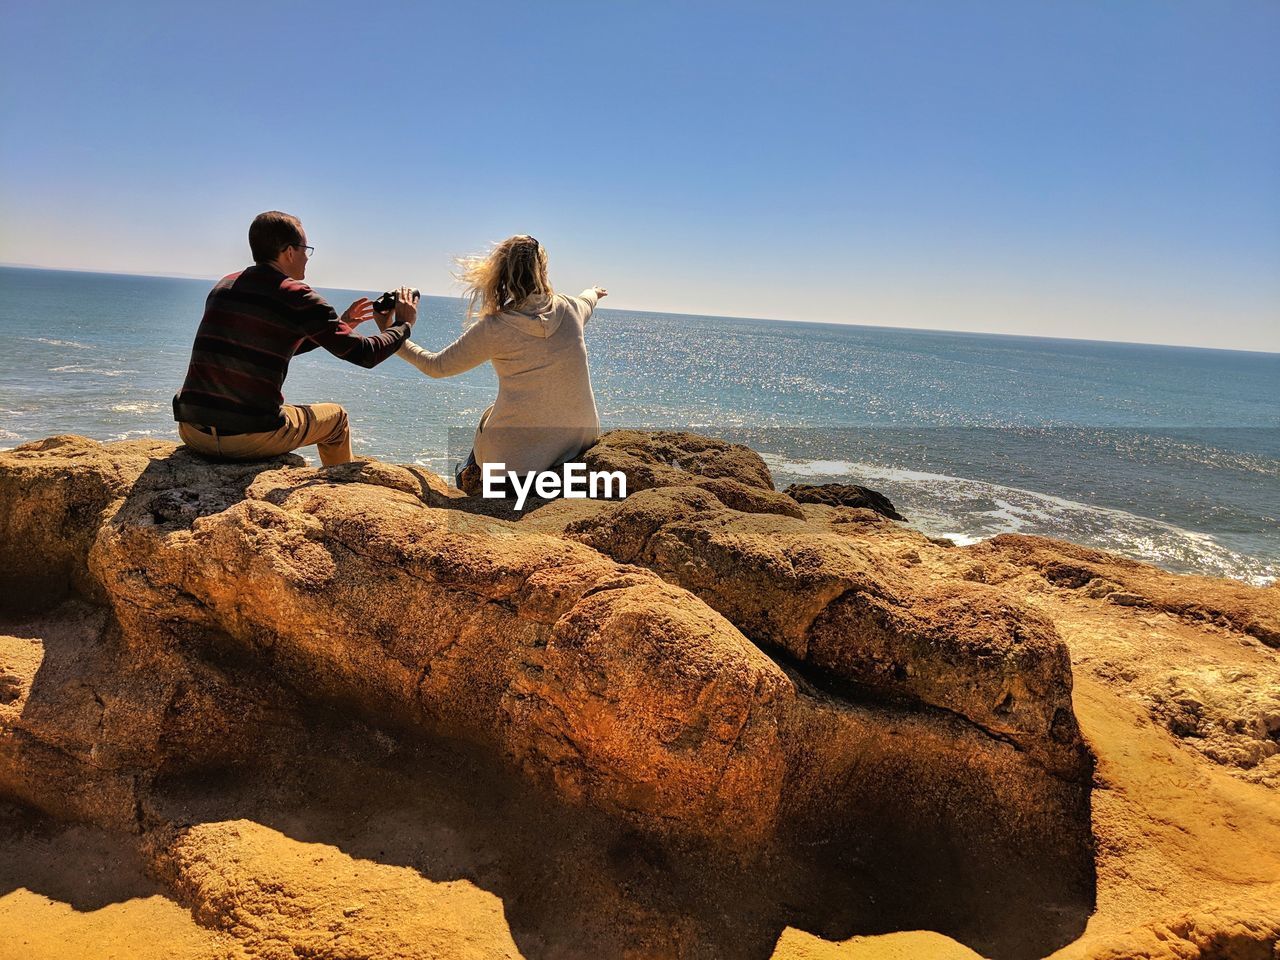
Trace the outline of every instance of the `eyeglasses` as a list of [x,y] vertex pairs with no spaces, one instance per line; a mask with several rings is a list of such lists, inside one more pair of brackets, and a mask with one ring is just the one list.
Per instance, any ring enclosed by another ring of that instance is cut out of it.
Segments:
[[291,247],[296,247],[305,250],[308,260],[314,255],[314,247],[309,245],[297,244],[290,244]]

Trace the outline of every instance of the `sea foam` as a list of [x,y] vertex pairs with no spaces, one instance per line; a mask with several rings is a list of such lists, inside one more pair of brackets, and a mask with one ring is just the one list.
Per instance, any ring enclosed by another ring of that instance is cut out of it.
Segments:
[[872,486],[887,495],[909,520],[909,525],[928,535],[946,537],[963,546],[1001,534],[1016,533],[1054,537],[1110,551],[1175,570],[1235,578],[1261,586],[1280,576],[1280,563],[1263,558],[1250,557],[1229,549],[1211,535],[1111,507],[1094,505],[1011,486],[957,476],[852,461],[796,460],[764,453],[764,459],[779,481],[840,481]]

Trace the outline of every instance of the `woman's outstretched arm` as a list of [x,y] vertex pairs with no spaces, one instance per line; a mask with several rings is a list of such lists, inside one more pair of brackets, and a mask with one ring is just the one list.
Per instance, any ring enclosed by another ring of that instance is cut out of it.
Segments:
[[598,286],[585,289],[578,297],[574,298],[580,305],[585,306],[585,310],[582,314],[581,321],[584,325],[592,314],[599,300],[608,294],[607,290]]
[[[453,343],[438,353],[432,353],[406,339],[396,353],[425,374],[434,378],[448,377],[473,368],[490,359],[493,354],[488,345],[487,330],[482,322],[474,325]],[[417,317],[417,301],[409,287],[403,287],[398,290],[394,313],[373,313],[379,327],[385,330],[398,321],[412,325]]]
[[409,362],[425,374],[434,378],[449,377],[469,370],[492,358],[492,352],[488,346],[487,325],[482,321],[473,326],[442,351],[433,354],[407,339],[396,354]]

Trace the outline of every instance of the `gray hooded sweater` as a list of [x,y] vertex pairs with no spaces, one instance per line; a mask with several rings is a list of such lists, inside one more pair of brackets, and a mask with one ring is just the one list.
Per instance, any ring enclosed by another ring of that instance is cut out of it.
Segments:
[[577,296],[545,295],[522,302],[514,309],[480,319],[444,350],[434,354],[407,340],[396,353],[429,376],[442,379],[462,372],[491,361],[500,382],[496,401],[482,413],[473,444],[476,463],[505,463],[505,469],[523,472],[544,470],[575,456],[599,436],[599,420],[589,376],[583,330],[599,299],[592,288]]

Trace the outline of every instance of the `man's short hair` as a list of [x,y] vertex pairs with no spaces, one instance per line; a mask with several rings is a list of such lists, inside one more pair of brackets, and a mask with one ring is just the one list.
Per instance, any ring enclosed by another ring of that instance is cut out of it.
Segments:
[[269,211],[260,214],[254,218],[249,229],[249,242],[253,258],[256,263],[263,264],[273,262],[287,246],[302,244],[301,224],[297,217],[278,211]]

